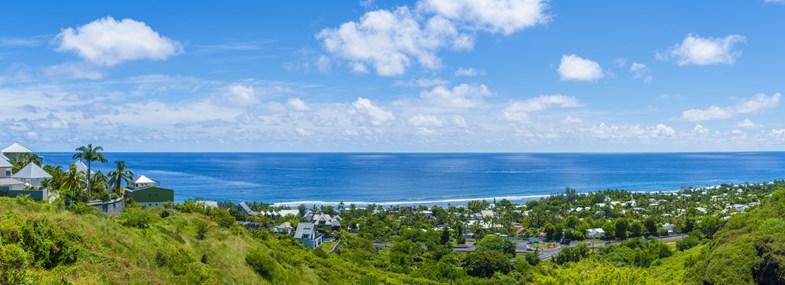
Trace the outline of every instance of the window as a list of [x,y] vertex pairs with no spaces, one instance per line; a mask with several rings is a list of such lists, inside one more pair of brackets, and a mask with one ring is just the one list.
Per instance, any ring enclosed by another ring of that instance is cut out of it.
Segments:
[[11,176],[12,174],[11,175],[11,170],[6,170],[6,176]]

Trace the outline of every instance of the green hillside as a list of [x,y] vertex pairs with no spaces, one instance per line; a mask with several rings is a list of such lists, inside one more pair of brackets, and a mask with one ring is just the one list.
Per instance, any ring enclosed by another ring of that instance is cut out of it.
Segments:
[[[363,284],[373,284],[381,282],[392,284],[430,284],[406,276],[379,271],[370,266],[358,266],[337,255],[308,250],[289,238],[277,239],[267,231],[248,231],[238,226],[222,227],[208,216],[198,213],[173,212],[162,218],[162,209],[152,210],[130,209],[117,218],[91,213],[88,208],[80,211],[89,212],[78,215],[57,206],[38,203],[22,199],[0,198],[0,284]],[[359,256],[369,261],[376,255],[375,248],[347,236],[343,256]],[[199,228],[207,229],[203,239],[197,239]]]

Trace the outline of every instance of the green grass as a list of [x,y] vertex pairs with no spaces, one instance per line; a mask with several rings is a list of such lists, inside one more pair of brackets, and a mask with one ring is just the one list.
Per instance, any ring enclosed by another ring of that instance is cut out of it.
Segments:
[[[428,284],[432,282],[388,272],[369,266],[361,266],[338,255],[330,255],[325,258],[319,257],[290,238],[278,239],[266,231],[251,232],[236,228],[232,231],[220,227],[206,216],[196,213],[174,213],[164,218],[159,217],[162,209],[141,211],[150,221],[146,228],[123,226],[126,217],[108,217],[104,215],[90,214],[77,215],[52,205],[0,197],[0,240],[2,244],[23,243],[14,239],[24,224],[30,221],[42,221],[49,231],[65,235],[68,244],[77,249],[76,262],[56,264],[52,269],[33,264],[26,269],[31,284],[60,284],[61,278],[75,284],[359,284],[367,275],[384,284]],[[270,270],[269,276],[264,277],[246,262],[246,257],[252,251],[267,260],[274,260],[265,268]],[[356,249],[349,246],[342,249],[348,257],[361,256],[368,261],[379,257],[374,248]],[[197,239],[196,226],[199,222],[207,223],[209,229],[204,240]],[[47,242],[50,238],[41,236],[38,241]]]

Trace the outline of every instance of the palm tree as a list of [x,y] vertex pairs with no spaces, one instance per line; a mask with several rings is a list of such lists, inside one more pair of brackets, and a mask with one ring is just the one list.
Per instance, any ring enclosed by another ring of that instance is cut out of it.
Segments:
[[70,196],[70,198],[75,200],[82,201],[87,199],[82,199],[83,197],[82,192],[85,186],[86,178],[85,173],[77,170],[75,165],[71,165],[68,172],[66,173],[63,181],[61,185],[60,184],[60,189],[67,191],[67,197]]
[[115,161],[116,165],[116,169],[109,172],[109,183],[110,187],[114,193],[118,193],[120,195],[124,195],[124,188],[122,187],[122,183],[124,180],[127,186],[132,182],[133,176],[133,172],[125,167],[128,167],[124,161]]
[[108,161],[101,152],[103,151],[103,147],[99,146],[93,147],[91,143],[86,146],[82,146],[76,149],[77,152],[73,155],[73,159],[77,159],[81,161],[85,161],[87,164],[87,169],[86,173],[87,179],[87,188],[89,192],[91,189],[91,163],[94,161],[105,163]]
[[21,153],[15,158],[10,160],[13,166],[12,170],[15,174],[17,172],[30,163],[34,163],[40,166],[44,160],[40,156],[35,154],[29,153]]

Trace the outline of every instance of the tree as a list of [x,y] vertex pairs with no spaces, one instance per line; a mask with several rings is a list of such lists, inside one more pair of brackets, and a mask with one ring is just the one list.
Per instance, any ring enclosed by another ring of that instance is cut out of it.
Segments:
[[298,207],[298,213],[300,217],[305,217],[305,216],[307,212],[307,208],[305,204],[300,204]]
[[17,172],[27,165],[31,163],[35,163],[35,164],[40,166],[44,160],[40,156],[35,154],[29,153],[21,153],[15,158],[9,161],[13,166],[11,171],[15,173]]
[[629,226],[630,236],[633,237],[639,237],[643,235],[643,231],[644,231],[643,227],[640,222],[636,221]]
[[442,231],[440,239],[440,243],[444,245],[444,244],[448,244],[450,240],[450,232],[448,228],[446,226]]
[[495,235],[491,235],[483,238],[483,239],[476,243],[477,250],[494,250],[504,254],[513,257],[515,256],[516,245],[511,241]]
[[625,219],[617,219],[615,222],[615,237],[619,239],[626,239],[628,235],[627,234],[628,227],[629,225],[627,220]]
[[477,251],[468,254],[464,260],[464,267],[469,275],[477,277],[485,277],[485,278],[493,276],[495,272],[507,273],[511,271],[512,265],[508,256],[506,256],[500,252],[492,250],[483,250]]
[[82,146],[76,149],[77,152],[73,155],[72,159],[77,159],[81,161],[85,161],[87,164],[87,169],[86,173],[87,179],[87,188],[89,192],[91,189],[91,168],[92,162],[96,161],[104,163],[108,161],[101,152],[103,151],[103,147],[99,146],[93,147],[91,143],[86,146]]
[[644,221],[644,225],[649,235],[653,236],[657,236],[658,230],[656,220],[653,216],[648,218]]
[[124,189],[122,186],[122,182],[125,182],[127,185],[131,183],[133,178],[133,172],[125,167],[128,167],[124,161],[115,161],[116,167],[115,169],[109,172],[109,183],[110,187],[114,193],[118,193],[120,195],[124,195]]

